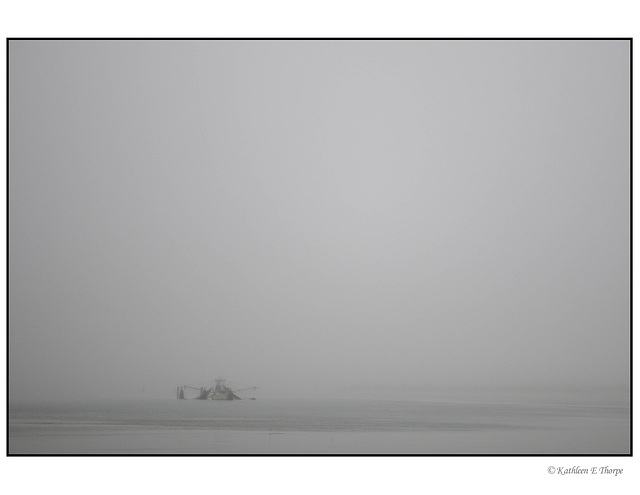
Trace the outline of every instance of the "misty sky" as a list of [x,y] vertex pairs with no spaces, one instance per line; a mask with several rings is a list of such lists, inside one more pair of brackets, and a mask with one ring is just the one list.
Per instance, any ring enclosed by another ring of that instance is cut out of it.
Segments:
[[130,395],[140,393],[173,396],[177,384],[207,382],[222,374],[233,383],[261,386],[262,394],[315,395],[346,387],[407,386],[430,388],[464,385],[480,389],[501,386],[628,386],[630,365],[630,71],[629,41],[11,41],[9,47],[9,398]]

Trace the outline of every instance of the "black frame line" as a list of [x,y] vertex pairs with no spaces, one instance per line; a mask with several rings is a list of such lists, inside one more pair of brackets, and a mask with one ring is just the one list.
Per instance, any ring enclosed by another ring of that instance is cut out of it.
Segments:
[[[269,37],[206,38],[172,37],[162,38],[140,37],[117,38],[109,37],[94,38],[82,37],[63,37],[59,38],[45,37],[15,37],[6,39],[6,211],[6,377],[6,457],[500,457],[633,457],[633,37],[575,37],[561,38],[529,37],[481,38],[477,37],[465,38],[456,37],[446,38],[348,37],[337,38],[315,37],[306,38],[294,37]],[[251,453],[223,454],[153,453],[147,454],[97,453],[83,454],[77,453],[23,454],[9,453],[9,341],[10,337],[9,324],[9,146],[9,126],[10,118],[9,95],[9,62],[11,41],[193,41],[405,41],[409,42],[422,41],[623,41],[629,41],[630,95],[630,112],[629,116],[630,142],[629,174],[630,184],[630,302],[629,354],[630,364],[630,419],[629,454],[542,454],[454,453],[450,454],[408,453],[391,454],[387,453],[353,453],[347,454],[333,453],[309,454],[303,453],[297,454]]]

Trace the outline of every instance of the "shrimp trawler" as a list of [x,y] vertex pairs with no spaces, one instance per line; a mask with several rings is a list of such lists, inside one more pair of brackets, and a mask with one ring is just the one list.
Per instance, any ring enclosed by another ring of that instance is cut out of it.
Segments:
[[[177,387],[177,399],[186,400],[241,400],[245,399],[250,400],[255,400],[255,396],[246,396],[248,391],[256,391],[259,387],[233,388],[224,378],[218,378],[211,387],[203,386],[198,387],[190,385],[181,385]],[[242,393],[245,397],[239,396],[238,393]]]

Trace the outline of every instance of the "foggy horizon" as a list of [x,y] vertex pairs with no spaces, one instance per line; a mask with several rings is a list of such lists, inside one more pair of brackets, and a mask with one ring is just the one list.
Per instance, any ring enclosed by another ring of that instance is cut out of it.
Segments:
[[67,398],[174,397],[176,385],[210,382],[219,376],[260,389],[263,396],[327,396],[354,393],[473,391],[480,396],[502,390],[630,390],[630,43],[624,41],[9,41],[9,262],[9,401]]

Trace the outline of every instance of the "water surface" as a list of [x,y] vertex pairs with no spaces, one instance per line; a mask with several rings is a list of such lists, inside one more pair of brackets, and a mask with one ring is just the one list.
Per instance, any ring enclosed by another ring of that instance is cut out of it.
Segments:
[[314,399],[268,398],[242,401],[182,401],[171,399],[103,400],[12,404],[9,411],[9,453],[14,454],[28,453],[99,454],[287,454],[629,454],[629,404],[624,402],[476,402],[361,399]]

